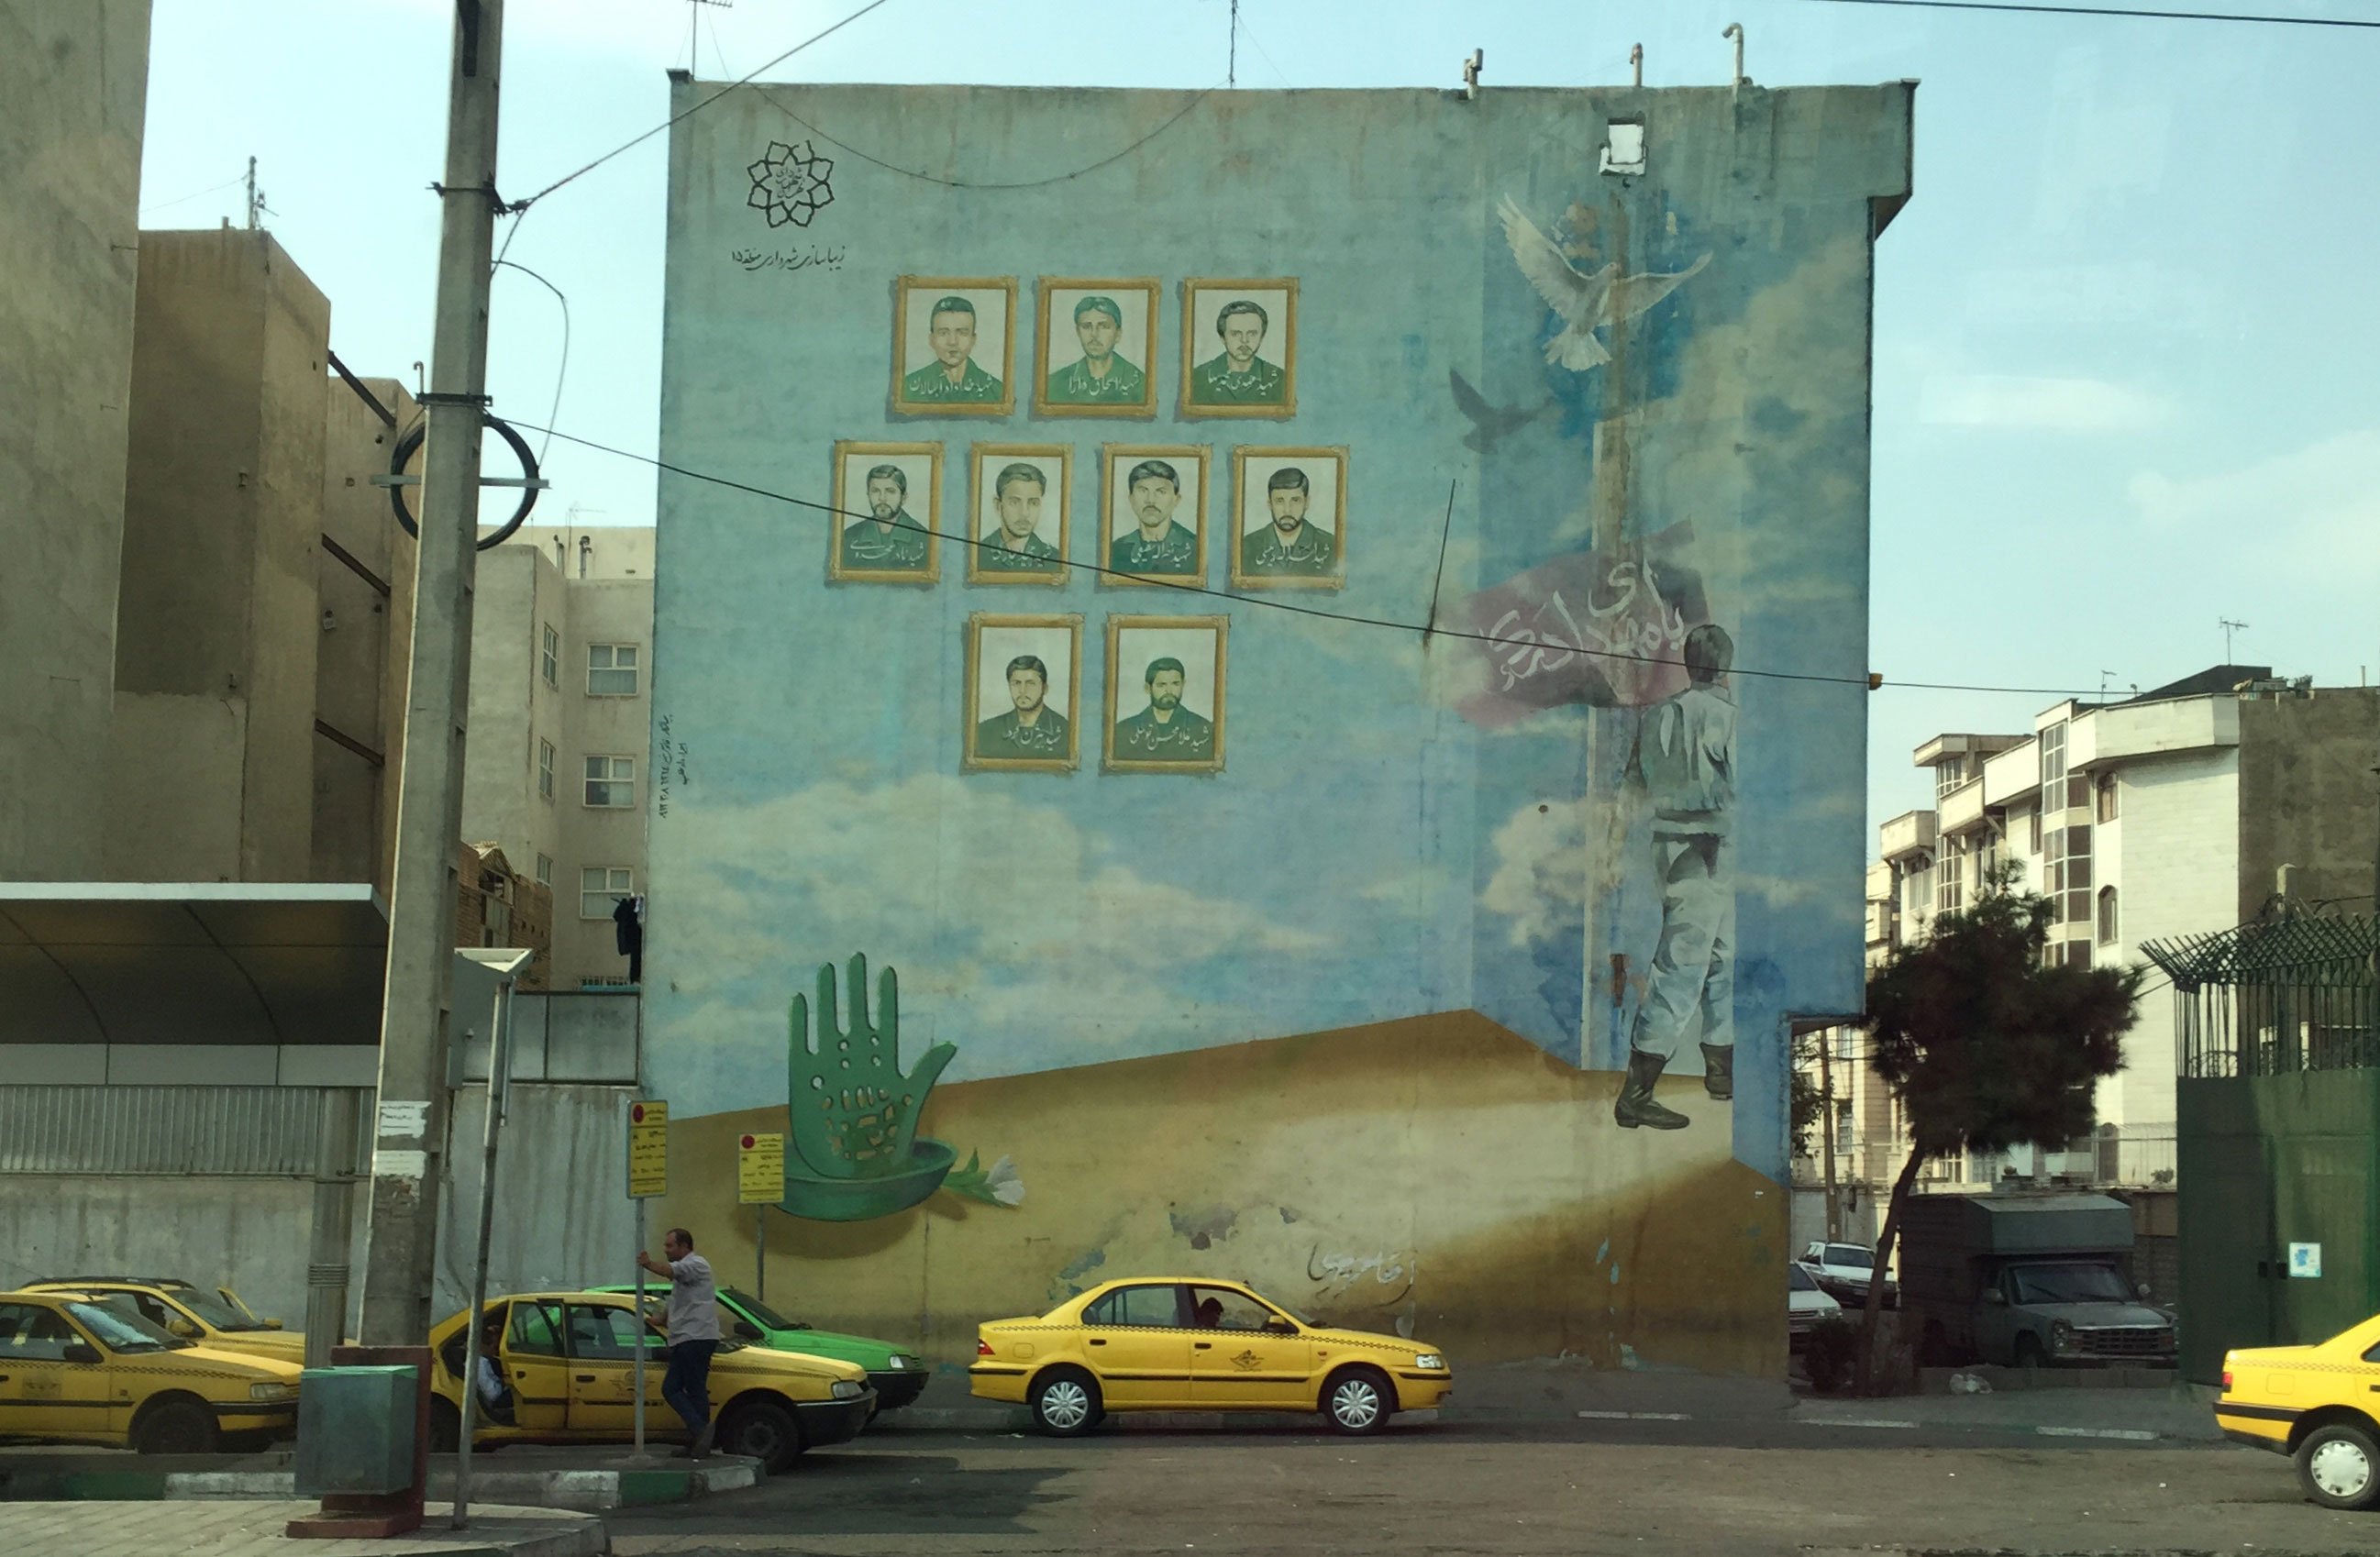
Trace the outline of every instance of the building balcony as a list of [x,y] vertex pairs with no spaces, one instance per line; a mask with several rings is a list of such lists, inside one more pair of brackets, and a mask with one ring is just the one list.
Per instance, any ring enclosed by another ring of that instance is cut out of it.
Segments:
[[1981,776],[1968,780],[1941,798],[1937,814],[1939,832],[1945,836],[1982,830],[1985,823],[1985,781]]
[[1879,830],[1880,852],[1884,860],[1890,862],[1921,853],[1931,853],[1937,842],[1937,818],[1936,811],[1911,811],[1884,823]]

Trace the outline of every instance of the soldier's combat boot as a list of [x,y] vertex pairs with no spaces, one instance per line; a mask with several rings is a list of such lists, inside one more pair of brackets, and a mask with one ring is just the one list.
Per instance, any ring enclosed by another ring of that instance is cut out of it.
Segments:
[[1654,1096],[1654,1087],[1667,1062],[1660,1056],[1632,1051],[1629,1056],[1625,1080],[1614,1106],[1614,1117],[1621,1128],[1683,1129],[1690,1123],[1688,1117],[1661,1104]]
[[1713,1099],[1724,1101],[1732,1099],[1732,1070],[1734,1049],[1732,1045],[1718,1046],[1704,1044],[1701,1047],[1706,1064],[1705,1082],[1706,1093]]

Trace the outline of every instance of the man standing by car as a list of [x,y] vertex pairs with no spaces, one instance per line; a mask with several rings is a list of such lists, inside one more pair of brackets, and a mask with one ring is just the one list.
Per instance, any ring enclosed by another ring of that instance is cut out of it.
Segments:
[[707,1260],[694,1252],[694,1240],[687,1230],[676,1226],[665,1233],[662,1261],[641,1250],[637,1257],[639,1267],[672,1283],[666,1315],[668,1361],[662,1388],[663,1398],[685,1420],[690,1437],[686,1455],[698,1460],[707,1457],[714,1434],[707,1386],[710,1363],[720,1341],[715,1280]]

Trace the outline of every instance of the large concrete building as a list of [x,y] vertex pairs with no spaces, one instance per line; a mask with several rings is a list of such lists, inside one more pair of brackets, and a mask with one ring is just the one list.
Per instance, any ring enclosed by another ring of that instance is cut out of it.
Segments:
[[[2380,742],[2380,694],[2274,679],[2268,667],[2223,665],[2117,703],[2060,702],[2038,714],[2029,733],[1940,734],[1914,750],[1914,765],[1932,773],[1935,804],[1884,822],[1866,894],[1871,961],[1922,940],[1933,916],[1971,904],[1990,871],[2013,865],[2019,887],[2048,896],[2057,910],[2047,956],[2085,966],[2140,966],[2143,942],[2220,933],[2286,906],[2302,911],[2370,899],[2375,823],[2368,774]],[[2094,1138],[1928,1166],[1929,1186],[1986,1189],[2005,1177],[2047,1176],[2120,1189],[2168,1189],[2178,1177],[2174,990],[2162,975],[2147,979],[2121,1073],[2100,1083]],[[1856,1234],[1873,1230],[1876,1208],[1906,1158],[1906,1130],[1887,1089],[1865,1065],[1863,1035],[1842,1030],[1825,1057],[1827,1089],[1837,1103],[1835,1181]],[[1812,1188],[1825,1181],[1822,1129],[1799,1178]],[[1823,1058],[1815,1042],[1799,1060],[1808,1080],[1818,1080]]]
[[95,0],[89,5],[0,0],[0,531],[9,560],[0,577],[0,880],[76,880],[99,875],[108,835],[107,742],[115,682],[117,569],[123,532],[135,287],[139,268],[138,199],[150,35],[147,0]]
[[1860,1003],[1870,313],[1876,235],[1908,196],[1912,88],[1169,93],[680,82],[672,147],[662,446],[675,475],[662,484],[654,699],[667,782],[653,789],[647,1074],[673,1106],[673,1218],[732,1269],[755,1253],[732,1181],[741,1131],[791,1130],[783,1210],[808,1220],[780,1271],[815,1319],[892,1331],[957,1360],[985,1312],[1036,1312],[1107,1275],[1208,1272],[1246,1276],[1287,1304],[1439,1340],[1479,1360],[1559,1354],[1775,1374],[1783,1370],[1787,1032]]

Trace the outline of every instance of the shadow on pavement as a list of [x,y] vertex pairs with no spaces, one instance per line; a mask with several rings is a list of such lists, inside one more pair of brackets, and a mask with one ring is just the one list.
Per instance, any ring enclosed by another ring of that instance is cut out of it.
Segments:
[[1065,1494],[1044,1492],[1043,1485],[1071,1469],[1060,1456],[1036,1463],[965,1466],[949,1454],[874,1450],[816,1451],[804,1454],[790,1470],[747,1491],[717,1495],[698,1503],[607,1513],[606,1524],[622,1536],[658,1534],[662,1526],[675,1533],[714,1535],[778,1535],[792,1527],[814,1535],[990,1535],[1025,1533],[1027,1512],[1069,1501]]

